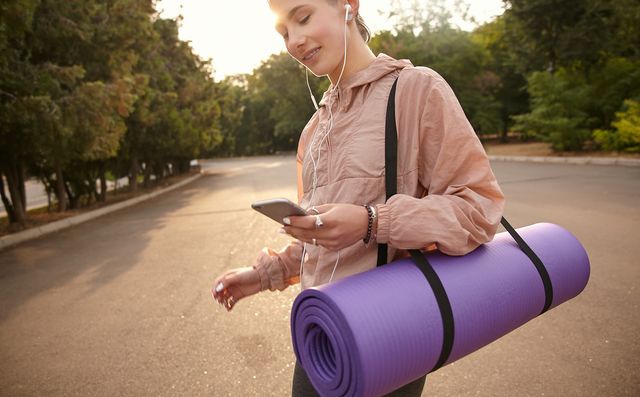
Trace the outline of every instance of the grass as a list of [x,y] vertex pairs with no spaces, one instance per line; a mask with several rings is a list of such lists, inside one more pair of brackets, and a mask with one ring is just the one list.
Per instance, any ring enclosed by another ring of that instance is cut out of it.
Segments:
[[523,156],[549,156],[572,157],[613,157],[640,158],[640,153],[632,153],[608,151],[595,151],[567,152],[554,152],[548,143],[540,142],[516,142],[501,143],[497,140],[487,140],[482,142],[485,149],[488,155]]

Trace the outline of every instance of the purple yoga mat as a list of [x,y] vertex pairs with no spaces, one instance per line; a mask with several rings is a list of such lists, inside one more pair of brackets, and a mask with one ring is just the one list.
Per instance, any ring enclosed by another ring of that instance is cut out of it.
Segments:
[[[424,276],[410,259],[402,259],[385,266],[352,276],[324,286],[305,290],[296,299],[292,307],[291,324],[293,345],[296,356],[316,389],[323,396],[377,396],[386,394],[422,376],[434,367],[441,351],[443,338],[442,320],[434,294]],[[532,263],[507,232],[496,235],[493,241],[464,256],[455,257],[434,253],[426,255],[442,282],[449,298],[455,323],[454,344],[447,363],[452,362],[486,345],[536,317],[542,310],[546,298],[541,277]],[[571,233],[554,224],[542,223],[516,229],[545,265],[553,286],[553,307],[578,295],[586,286],[590,271],[588,257],[582,245]]]

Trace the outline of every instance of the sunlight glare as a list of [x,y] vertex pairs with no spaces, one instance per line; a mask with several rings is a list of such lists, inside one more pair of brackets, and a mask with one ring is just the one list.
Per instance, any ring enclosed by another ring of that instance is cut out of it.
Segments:
[[[181,14],[183,18],[180,29],[180,39],[190,42],[194,52],[204,59],[212,59],[215,79],[220,80],[226,76],[241,73],[250,73],[272,54],[287,51],[282,39],[275,29],[276,17],[270,8],[267,0],[216,1],[212,0],[157,0],[156,7],[164,18],[174,18]],[[381,30],[390,29],[389,23],[385,15],[389,10],[390,2],[386,0],[361,0],[360,5],[360,13],[374,33]],[[486,0],[481,2],[471,1],[470,13],[481,21],[486,21],[502,13],[503,5],[501,0]]]

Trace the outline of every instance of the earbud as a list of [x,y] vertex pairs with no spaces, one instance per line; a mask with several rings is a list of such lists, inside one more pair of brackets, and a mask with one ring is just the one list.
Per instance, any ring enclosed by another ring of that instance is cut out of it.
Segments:
[[352,9],[349,3],[346,3],[345,6],[345,12],[346,10],[345,17],[345,21],[348,21],[352,19],[354,17],[351,15],[351,11]]

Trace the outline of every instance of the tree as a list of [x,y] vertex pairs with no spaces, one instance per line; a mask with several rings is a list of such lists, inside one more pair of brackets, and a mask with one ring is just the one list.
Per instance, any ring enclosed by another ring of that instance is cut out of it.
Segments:
[[[236,154],[261,154],[295,150],[299,136],[314,111],[306,84],[304,68],[287,53],[283,52],[271,56],[266,60],[248,76],[241,86],[246,86],[246,97],[242,99],[243,105],[242,123],[238,128],[238,134],[236,138]],[[315,97],[319,99],[322,91],[328,87],[328,80],[320,80],[310,77],[310,82]]]
[[572,80],[575,76],[566,73],[565,69],[561,69],[555,74],[551,74],[545,71],[533,73],[528,80],[528,88],[531,99],[531,112],[513,117],[516,122],[515,129],[551,143],[553,149],[559,151],[571,150],[576,151],[582,150],[586,140],[590,138],[591,131],[596,120],[587,113],[590,97],[590,88],[586,85]]
[[215,84],[211,77],[211,69],[210,62],[202,60],[194,54],[189,44],[179,40],[178,31],[180,19],[174,20],[158,19],[152,22],[152,34],[140,43],[137,53],[140,57],[132,72],[141,77],[143,81],[141,92],[130,117],[126,118],[127,130],[122,147],[118,155],[119,163],[129,163],[128,174],[132,191],[137,190],[139,172],[143,172],[145,184],[149,183],[152,173],[158,181],[165,175],[181,170],[188,169],[189,161],[202,153],[209,152],[222,141],[220,126],[221,110]]
[[[26,215],[24,181],[28,175],[38,176],[57,197],[59,210],[64,210],[68,202],[72,207],[90,199],[105,200],[108,166],[116,176],[121,173],[123,158],[134,165],[139,158],[144,158],[146,180],[153,171],[159,179],[168,173],[188,169],[189,159],[220,142],[219,122],[220,110],[209,64],[193,54],[189,44],[178,39],[177,21],[161,20],[155,13],[153,0],[36,0],[3,2],[0,26],[0,169],[9,191],[7,196],[3,183],[0,192],[11,222],[23,222]],[[96,177],[101,181],[100,195],[95,185]],[[137,168],[130,166],[135,171],[133,180],[137,182]]]
[[[41,92],[50,99],[54,117],[50,117],[47,129],[41,129],[42,141],[34,167],[43,181],[49,184],[55,183],[55,191],[60,212],[66,208],[67,198],[72,207],[77,207],[80,196],[95,193],[95,173],[90,166],[83,167],[78,164],[103,163],[115,154],[125,130],[123,118],[127,116],[135,99],[134,90],[136,81],[128,74],[130,66],[125,63],[114,64],[112,55],[117,56],[128,52],[127,41],[120,30],[146,18],[139,18],[142,12],[147,18],[153,9],[150,2],[138,2],[131,0],[91,1],[72,1],[49,0],[41,2],[34,15],[34,28],[30,44],[32,63],[41,67],[46,73],[46,84]],[[73,170],[74,178],[64,179],[67,169]],[[100,170],[104,195],[104,165]],[[128,15],[125,25],[122,19],[123,15]],[[110,53],[105,52],[105,47],[111,49]],[[103,47],[105,41],[111,42]]]
[[211,149],[204,152],[203,155],[214,156],[221,156],[242,155],[248,143],[244,138],[243,134],[244,116],[248,114],[249,100],[247,93],[247,75],[238,75],[234,76],[229,76],[214,86],[215,93],[220,109],[220,143]]
[[372,38],[371,47],[374,52],[383,52],[397,58],[407,58],[417,65],[428,66],[443,76],[454,90],[467,116],[477,133],[482,134],[486,133],[493,134],[504,129],[500,109],[500,104],[496,99],[496,93],[500,85],[500,77],[487,67],[487,58],[480,43],[474,40],[471,34],[454,27],[448,22],[452,15],[445,10],[442,15],[429,14],[429,18],[423,20],[412,18],[414,26],[403,23],[395,27],[394,31],[381,32]]
[[608,54],[619,26],[619,22],[616,17],[616,2],[595,0],[575,0],[570,2],[558,0],[503,0],[507,8],[504,16],[509,39],[520,72],[526,74],[535,70],[547,70],[553,73],[560,67],[578,64],[586,71],[598,63]]
[[[27,60],[29,55],[26,45],[27,38],[30,33],[34,14],[38,4],[36,0],[27,1],[7,0],[2,3],[0,15],[0,194],[11,223],[23,223],[26,217],[26,193],[24,185],[26,170],[26,165],[33,156],[33,149],[29,144],[33,137],[22,131],[33,122],[28,113],[29,106],[22,100],[30,93],[30,87],[35,79],[35,71]],[[5,193],[4,185],[5,177],[9,195]]]
[[[532,95],[531,111],[516,117],[518,127],[552,142],[552,146],[558,150],[580,150],[591,137],[591,130],[609,128],[615,114],[621,107],[624,100],[636,98],[640,93],[640,78],[637,40],[640,21],[640,3],[631,1],[614,2],[593,0],[582,0],[575,2],[562,2],[551,0],[505,0],[510,6],[505,15],[508,42],[513,51],[513,63],[520,71],[528,73],[536,69],[528,78],[529,91]],[[540,71],[546,69],[546,73],[559,75],[555,77],[543,76]]]
[[513,51],[508,42],[504,16],[499,16],[494,20],[476,28],[472,33],[472,40],[483,48],[484,59],[483,66],[489,76],[494,76],[498,81],[491,86],[500,120],[497,124],[501,126],[500,137],[502,142],[506,142],[508,132],[513,124],[511,116],[524,113],[529,110],[528,103],[527,82],[525,76],[518,72],[517,67],[513,62],[514,56]]

